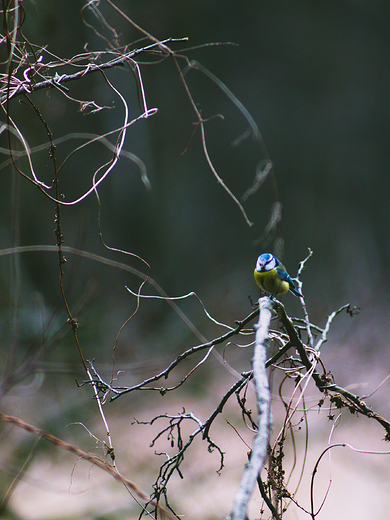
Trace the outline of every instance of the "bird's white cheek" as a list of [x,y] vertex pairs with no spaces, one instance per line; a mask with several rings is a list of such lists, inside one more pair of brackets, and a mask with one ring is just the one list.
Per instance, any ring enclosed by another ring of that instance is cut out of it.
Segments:
[[268,263],[267,267],[267,271],[270,271],[276,267],[277,263],[276,264],[276,259],[273,257],[271,261]]

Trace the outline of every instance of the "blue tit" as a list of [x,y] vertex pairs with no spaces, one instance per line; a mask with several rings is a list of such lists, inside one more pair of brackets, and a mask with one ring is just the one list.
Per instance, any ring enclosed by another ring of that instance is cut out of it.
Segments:
[[263,253],[258,257],[254,274],[255,280],[261,289],[271,294],[271,298],[278,294],[284,294],[290,290],[296,297],[302,297],[302,294],[297,289],[293,281],[283,265],[276,257],[268,253]]

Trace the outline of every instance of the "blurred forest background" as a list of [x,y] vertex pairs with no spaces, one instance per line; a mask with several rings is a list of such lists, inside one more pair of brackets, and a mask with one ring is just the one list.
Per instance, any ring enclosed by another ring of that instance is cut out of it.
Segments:
[[[152,190],[145,189],[138,168],[124,156],[100,187],[102,233],[107,245],[137,254],[150,264],[152,278],[172,297],[195,291],[213,317],[230,325],[249,314],[259,294],[252,275],[257,255],[283,244],[282,260],[293,278],[309,247],[313,252],[301,277],[310,320],[323,327],[329,314],[346,303],[360,307],[360,315],[337,317],[321,356],[340,385],[354,387],[357,394],[371,393],[388,374],[390,361],[388,336],[390,240],[386,224],[389,218],[390,118],[390,3],[381,1],[293,2],[169,1],[116,1],[134,22],[159,39],[189,37],[189,41],[170,44],[176,50],[195,47],[184,54],[202,64],[223,82],[248,110],[258,126],[273,164],[272,175],[242,204],[254,226],[248,226],[238,208],[212,175],[203,154],[199,129],[192,139],[196,118],[172,60],[140,55],[139,61],[149,108],[157,107],[158,113],[129,127],[124,148],[144,161]],[[45,251],[6,255],[1,251],[21,245],[55,245],[55,205],[11,168],[6,154],[0,171],[0,324],[3,365],[3,410],[78,444],[82,435],[85,450],[92,441],[83,429],[69,423],[81,421],[94,431],[96,407],[89,387],[77,388],[74,382],[85,378],[60,296],[57,253]],[[79,323],[78,332],[85,359],[94,359],[100,374],[110,379],[113,347],[118,330],[135,310],[136,300],[124,287],[137,291],[140,280],[128,272],[72,254],[66,254],[64,284],[70,306]],[[204,119],[211,118],[205,127],[207,146],[218,173],[239,201],[255,181],[256,166],[265,156],[251,137],[233,146],[249,126],[239,110],[223,92],[199,70],[188,70],[185,78]],[[121,333],[115,355],[120,384],[131,385],[164,368],[176,355],[198,342],[180,317],[163,301],[147,300]],[[56,138],[69,137],[56,145],[59,164],[81,142],[77,133],[106,133],[122,125],[123,105],[98,72],[66,85],[72,98],[95,101],[110,108],[88,115],[56,89],[31,94]],[[206,417],[229,386],[228,374],[214,359],[199,375],[195,374],[176,394],[135,393],[105,407],[119,444],[147,445],[153,436],[144,425],[140,439],[125,440],[134,416],[147,421],[161,409],[177,412],[187,403],[200,409],[205,395],[210,403]],[[28,40],[61,58],[108,47],[80,17],[80,2],[26,0],[22,3],[27,15],[23,30]],[[106,518],[93,511],[93,500],[75,512],[56,511],[59,500],[73,501],[67,495],[73,463],[60,472],[53,489],[45,489],[54,458],[47,458],[34,478],[20,483],[8,506],[15,518]],[[79,204],[62,208],[64,244],[148,271],[141,261],[104,248],[99,240],[97,200],[93,194]],[[93,171],[112,154],[102,145],[91,145],[71,159],[59,178],[65,202],[75,199],[91,186]],[[367,480],[376,472],[382,476],[369,493],[378,511],[350,506],[334,519],[384,518],[385,496],[390,492],[389,471],[370,460]],[[11,114],[32,148],[48,142],[44,126],[24,99],[11,100]],[[128,66],[105,71],[108,78],[127,100],[131,119],[140,116],[136,82]],[[139,48],[150,43],[104,1],[98,7],[119,36],[119,44]],[[3,455],[1,492],[5,492],[15,469],[32,447],[26,433],[14,432],[15,450]],[[206,316],[196,299],[185,300],[178,305],[209,340],[223,333]],[[46,147],[33,155],[38,176],[50,184],[54,175]],[[230,348],[224,354],[237,371],[249,370],[252,350]],[[388,382],[369,401],[381,415],[389,416]],[[274,204],[280,200],[283,214],[276,230],[263,236]],[[246,446],[240,445],[242,459],[233,463],[230,501],[245,460]],[[147,489],[152,480],[133,471],[134,453],[127,462],[131,478]],[[288,294],[283,300],[290,315],[302,313],[298,299]],[[85,9],[83,16],[109,39],[113,36]],[[180,497],[196,511],[197,494],[191,497],[193,482]],[[19,378],[17,367],[31,357],[35,370]],[[225,427],[220,443],[227,452],[233,433]],[[219,512],[197,518],[223,518],[230,509]],[[219,468],[215,462],[203,462],[210,474]],[[8,53],[3,40],[0,47],[3,65]],[[140,457],[139,466],[159,464]],[[352,424],[361,432],[369,421]],[[33,501],[43,492],[43,508]],[[42,440],[35,450],[48,451]],[[146,286],[144,293],[155,294],[153,287]],[[4,132],[0,144],[8,148]],[[317,434],[328,438],[319,425]],[[11,368],[16,376],[7,382]],[[376,449],[386,450],[383,441]]]

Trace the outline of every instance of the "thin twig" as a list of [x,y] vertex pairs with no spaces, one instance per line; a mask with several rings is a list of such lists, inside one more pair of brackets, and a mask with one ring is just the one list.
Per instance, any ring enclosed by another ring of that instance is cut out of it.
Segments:
[[[76,446],[68,443],[60,439],[45,431],[23,421],[18,417],[7,415],[1,412],[0,413],[0,421],[8,422],[33,434],[41,437],[62,449],[69,451],[81,459],[87,460],[96,466],[110,474],[115,479],[122,483],[126,488],[137,495],[142,501],[150,501],[149,497],[133,482],[125,478],[112,466],[102,457],[94,454],[85,452]],[[174,518],[172,514],[163,507],[152,501],[152,505],[156,507],[164,514],[170,518]]]

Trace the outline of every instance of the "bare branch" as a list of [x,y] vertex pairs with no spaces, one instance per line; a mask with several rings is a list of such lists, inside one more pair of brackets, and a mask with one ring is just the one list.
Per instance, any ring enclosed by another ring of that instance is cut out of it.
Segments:
[[[77,456],[78,458],[86,460],[110,474],[115,479],[122,483],[126,488],[137,495],[142,500],[151,502],[150,501],[149,497],[133,482],[125,478],[111,465],[102,457],[94,454],[85,452],[79,448],[60,439],[45,431],[23,421],[17,417],[4,414],[0,411],[0,421],[8,422],[33,434],[39,436],[52,443],[61,449],[69,451]],[[163,507],[152,501],[153,505],[170,518],[174,518],[172,514]]]
[[256,340],[254,357],[253,362],[253,370],[256,392],[258,415],[258,431],[254,440],[251,456],[236,494],[231,515],[231,520],[245,520],[249,500],[258,477],[266,459],[268,442],[270,431],[270,407],[271,399],[267,373],[265,367],[270,322],[272,317],[272,300],[266,297],[262,297],[259,301],[260,314],[258,323],[256,327]]

